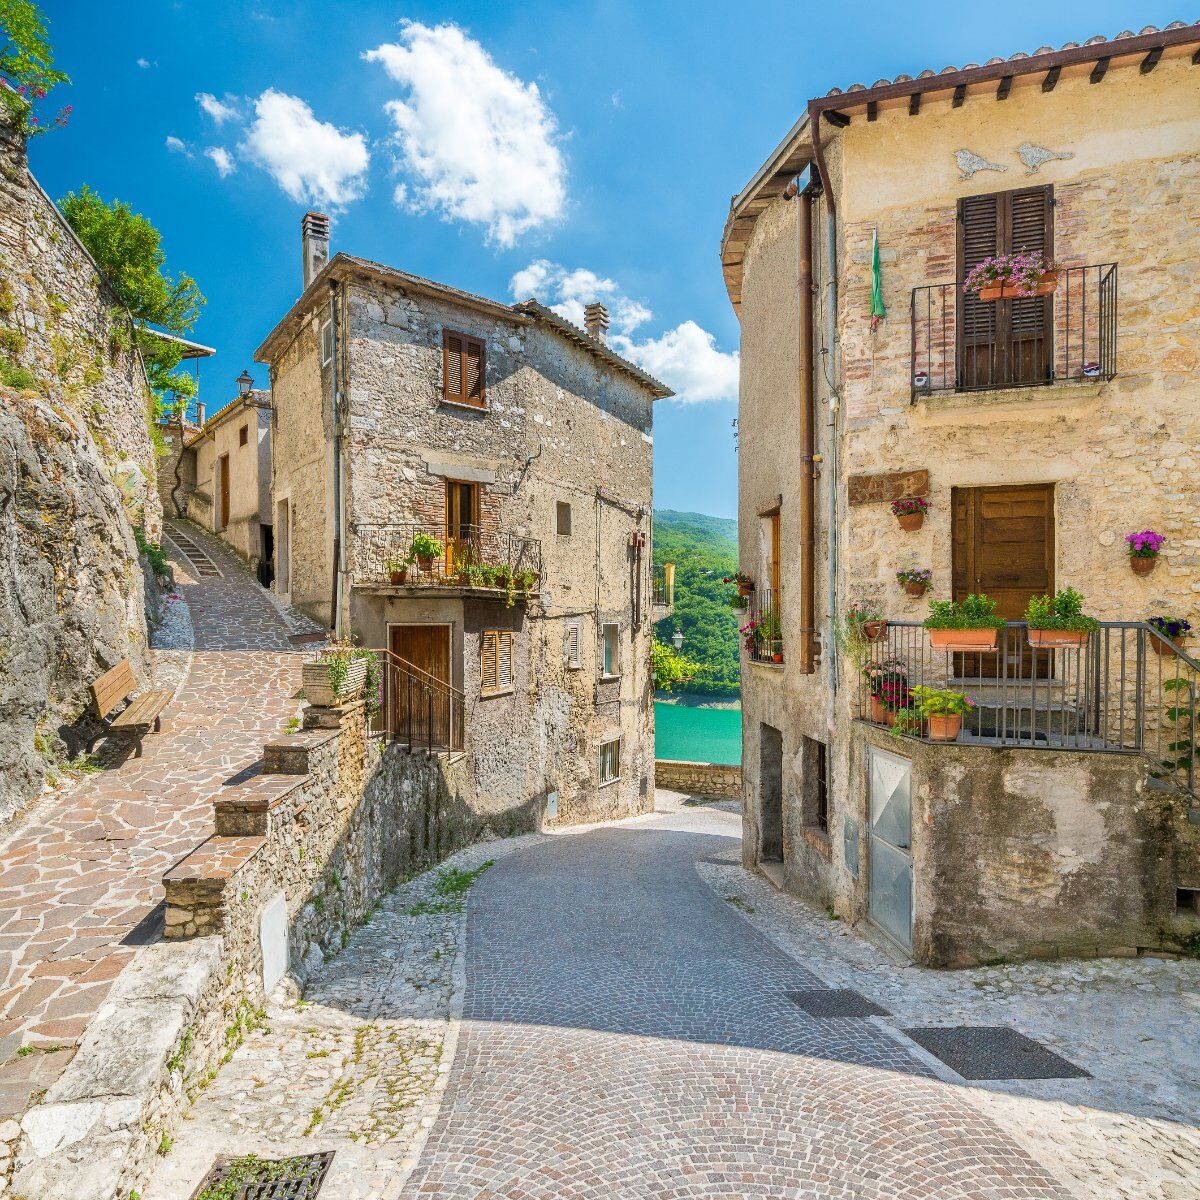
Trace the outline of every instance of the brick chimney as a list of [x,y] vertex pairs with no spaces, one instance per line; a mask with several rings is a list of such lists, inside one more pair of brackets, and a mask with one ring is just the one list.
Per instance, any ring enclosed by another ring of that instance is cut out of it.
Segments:
[[599,302],[591,302],[585,308],[584,315],[586,332],[601,343],[606,343],[608,330],[610,322],[607,308]]
[[302,217],[302,243],[303,287],[307,288],[312,281],[328,261],[329,255],[330,225],[329,218],[326,214],[310,211]]

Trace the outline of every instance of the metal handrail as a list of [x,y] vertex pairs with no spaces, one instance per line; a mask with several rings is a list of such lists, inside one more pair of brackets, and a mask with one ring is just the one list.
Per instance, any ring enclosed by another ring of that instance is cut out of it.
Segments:
[[384,647],[371,650],[380,661],[382,669],[381,694],[375,718],[375,732],[390,740],[402,742],[412,750],[424,747],[429,754],[435,751],[462,751],[465,747],[465,693]]
[[[1140,754],[1150,760],[1152,777],[1173,783],[1199,800],[1197,777],[1197,703],[1200,690],[1200,663],[1146,621],[1106,621],[1078,648],[1035,649],[1029,645],[1026,622],[1007,622],[999,634],[995,651],[934,651],[920,621],[888,621],[878,640],[868,644],[860,685],[860,713],[873,723],[894,726],[897,711],[908,708],[912,689],[918,685],[958,691],[972,699],[976,708],[963,720],[966,742],[1001,747]],[[921,722],[908,718],[893,729],[904,736],[930,740]]]

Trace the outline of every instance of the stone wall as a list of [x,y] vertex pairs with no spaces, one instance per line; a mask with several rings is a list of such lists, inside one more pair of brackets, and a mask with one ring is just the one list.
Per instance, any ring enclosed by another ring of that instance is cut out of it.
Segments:
[[48,767],[79,751],[86,731],[72,729],[88,714],[88,685],[121,658],[129,658],[142,685],[150,682],[144,595],[131,524],[141,522],[157,541],[161,512],[147,418],[148,392],[140,359],[128,346],[129,319],[114,304],[90,257],[28,171],[23,146],[0,128],[0,359],[14,387],[0,384],[0,662],[0,825],[40,791]]
[[742,767],[734,765],[658,759],[655,763],[655,786],[690,794],[706,796],[717,796],[740,799],[742,794]]

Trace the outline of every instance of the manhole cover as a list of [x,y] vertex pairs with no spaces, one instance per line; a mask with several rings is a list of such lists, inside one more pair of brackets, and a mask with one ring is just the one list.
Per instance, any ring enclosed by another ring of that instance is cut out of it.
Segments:
[[889,1015],[886,1010],[852,989],[809,989],[787,993],[787,997],[811,1016],[818,1018],[863,1018],[871,1016]]
[[315,1200],[334,1157],[333,1151],[318,1154],[271,1160],[252,1155],[218,1160],[193,1194],[192,1200],[304,1200]]
[[992,1079],[1001,1080],[1034,1079],[1091,1078],[1090,1074],[1026,1036],[1006,1027],[980,1027],[959,1026],[903,1029],[905,1034],[966,1079]]

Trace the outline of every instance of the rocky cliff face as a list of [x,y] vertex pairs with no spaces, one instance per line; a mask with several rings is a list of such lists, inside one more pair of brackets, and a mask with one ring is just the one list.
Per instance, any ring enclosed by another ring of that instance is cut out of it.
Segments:
[[147,422],[150,395],[127,315],[116,302],[92,260],[28,170],[23,142],[0,124],[0,828],[41,788],[48,766],[79,749],[71,728],[86,716],[91,682],[122,658],[129,658],[140,681],[150,681],[142,578],[132,531],[136,521],[157,541],[162,512],[156,486],[155,454]]

